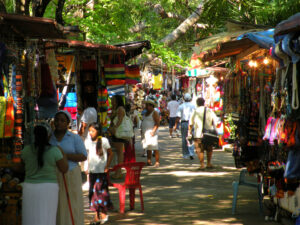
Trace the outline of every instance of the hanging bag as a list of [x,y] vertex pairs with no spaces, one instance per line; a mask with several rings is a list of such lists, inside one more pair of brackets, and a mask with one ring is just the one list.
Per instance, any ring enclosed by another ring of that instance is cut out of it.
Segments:
[[[122,139],[129,139],[133,137],[134,135],[133,128],[133,124],[131,120],[128,116],[125,115],[121,123],[117,128],[115,134],[116,137]],[[114,121],[114,124],[116,124],[118,119],[116,117],[116,121]]]
[[213,129],[207,129],[205,128],[206,112],[206,106],[204,109],[203,123],[202,136],[202,140],[201,140],[204,145],[213,146],[218,146],[219,140],[219,136],[218,138],[217,132],[215,128],[215,126],[213,123]]

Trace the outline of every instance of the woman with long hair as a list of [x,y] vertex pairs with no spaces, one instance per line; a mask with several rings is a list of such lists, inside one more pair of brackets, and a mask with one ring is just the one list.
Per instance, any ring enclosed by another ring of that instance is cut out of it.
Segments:
[[62,174],[68,171],[68,164],[66,156],[60,148],[49,145],[50,127],[45,124],[41,124],[34,127],[34,136],[35,140],[34,145],[26,145],[20,154],[25,167],[25,179],[23,187],[22,206],[22,225],[38,225],[42,224],[49,225],[56,225],[56,218],[58,203],[58,199],[59,187],[56,172],[56,167]]
[[[124,162],[124,147],[127,140],[118,138],[115,135],[117,129],[121,124],[125,115],[126,115],[124,105],[123,97],[119,95],[114,95],[111,101],[112,107],[112,122],[110,127],[109,130],[112,135],[112,147],[116,149],[118,161],[118,165],[119,164]],[[121,169],[118,169],[112,177],[113,178],[117,179],[122,177]]]
[[88,164],[89,184],[89,201],[91,210],[96,212],[94,222],[101,222],[101,224],[105,223],[108,219],[108,209],[113,207],[110,199],[108,187],[107,172],[110,166],[112,159],[113,155],[108,139],[102,136],[102,127],[97,123],[92,123],[89,127],[89,132],[91,139],[87,139],[85,142],[85,145],[89,152],[88,157]]
[[57,216],[57,225],[72,225],[72,223],[64,181],[65,180],[67,185],[69,197],[71,203],[71,207],[72,213],[74,217],[75,225],[80,225],[84,224],[84,211],[83,202],[82,183],[81,170],[79,166],[79,162],[84,162],[87,158],[87,154],[86,149],[82,140],[80,136],[69,131],[68,128],[71,121],[71,115],[66,111],[61,110],[56,113],[54,119],[54,125],[55,129],[50,139],[50,144],[54,146],[60,146],[66,155],[68,162],[69,168],[64,177],[60,174],[57,174],[58,178],[59,188],[59,204]]

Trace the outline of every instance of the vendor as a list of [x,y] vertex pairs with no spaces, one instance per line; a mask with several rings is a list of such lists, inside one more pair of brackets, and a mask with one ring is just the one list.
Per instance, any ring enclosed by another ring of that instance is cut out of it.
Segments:
[[81,171],[78,163],[87,160],[87,154],[86,149],[82,140],[79,135],[73,133],[67,130],[71,121],[71,115],[66,111],[61,110],[57,112],[54,119],[54,123],[55,129],[50,139],[50,144],[54,146],[58,146],[62,148],[67,157],[69,166],[69,170],[64,176],[60,173],[57,173],[58,180],[59,186],[59,201],[57,215],[57,225],[72,225],[66,190],[64,183],[64,178],[65,178],[68,190],[68,195],[70,199],[75,225],[80,225],[84,224],[84,212],[83,203],[82,182]]

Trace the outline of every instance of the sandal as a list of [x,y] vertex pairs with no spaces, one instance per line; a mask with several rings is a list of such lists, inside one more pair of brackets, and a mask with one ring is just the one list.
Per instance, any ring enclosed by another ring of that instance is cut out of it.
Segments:
[[208,166],[205,167],[208,169],[213,169],[215,167],[212,165]]
[[160,165],[159,161],[158,163],[157,161],[154,165],[154,167],[157,167],[157,169]]
[[203,167],[199,167],[199,168],[196,169],[198,170],[205,170],[207,168]]

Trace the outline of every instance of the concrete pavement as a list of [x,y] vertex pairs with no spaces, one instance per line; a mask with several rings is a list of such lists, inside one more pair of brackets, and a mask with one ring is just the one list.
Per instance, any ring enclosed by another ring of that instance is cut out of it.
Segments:
[[[116,189],[110,187],[111,197],[114,204],[115,210],[109,213],[110,216],[107,224],[122,225],[175,225],[179,224],[198,225],[222,225],[231,224],[238,225],[242,224],[247,225],[279,224],[275,223],[265,222],[263,216],[260,216],[256,189],[242,186],[240,188],[238,199],[236,215],[231,215],[232,193],[232,182],[238,179],[239,175],[239,170],[234,167],[234,162],[231,153],[226,152],[219,150],[214,151],[213,159],[214,169],[202,171],[196,170],[199,166],[199,161],[197,157],[193,160],[182,158],[181,149],[181,138],[169,138],[168,127],[161,127],[159,137],[160,141],[161,165],[159,168],[151,167],[145,167],[142,172],[141,180],[143,190],[145,211],[141,214],[140,209],[140,204],[138,191],[136,191],[135,211],[129,211],[129,199],[127,193],[126,200],[126,213],[122,215],[118,213],[119,206],[118,195]],[[84,192],[85,196],[85,221],[87,225],[93,219],[93,213],[89,211],[88,207],[87,192]],[[137,161],[146,161],[146,158],[141,156],[143,152],[140,143],[140,139],[138,136],[137,140],[136,151]],[[255,181],[255,176],[248,179]]]

